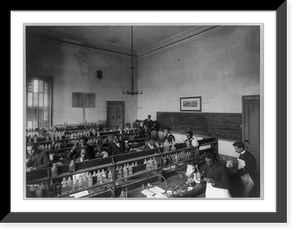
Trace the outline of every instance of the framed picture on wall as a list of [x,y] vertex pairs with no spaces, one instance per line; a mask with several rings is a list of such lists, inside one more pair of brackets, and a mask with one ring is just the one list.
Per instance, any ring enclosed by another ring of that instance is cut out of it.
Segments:
[[202,111],[201,96],[197,97],[186,97],[180,98],[180,111]]

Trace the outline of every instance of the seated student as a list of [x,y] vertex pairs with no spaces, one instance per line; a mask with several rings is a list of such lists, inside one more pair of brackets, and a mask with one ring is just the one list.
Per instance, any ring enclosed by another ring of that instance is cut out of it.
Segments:
[[171,143],[175,142],[175,138],[173,134],[170,132],[170,128],[168,127],[164,129],[164,136],[165,134],[163,142],[167,142],[166,141],[170,144],[173,144]]
[[51,166],[51,162],[49,157],[48,152],[43,151],[38,149],[38,147],[36,143],[28,143],[27,146],[27,151],[28,155],[26,157],[26,161],[27,171],[30,171],[43,168],[49,167]]
[[131,128],[131,127],[130,123],[126,123],[125,126],[124,130],[123,128],[123,133],[128,134],[132,131]]
[[82,162],[88,160],[87,153],[88,152],[86,147],[82,147],[80,152],[80,156],[75,160],[75,164],[76,163]]
[[86,149],[86,153],[85,158],[89,160],[91,160],[95,158],[95,155],[94,148],[87,143],[88,140],[87,137],[83,136],[79,138],[79,143],[75,143],[71,150],[70,151],[67,155],[67,158],[70,159],[70,160],[79,158],[81,155],[81,149],[84,148]]
[[119,139],[118,135],[114,134],[116,135],[113,135],[113,139],[111,143],[110,143],[108,147],[107,152],[109,156],[111,155],[122,154],[120,153],[125,153],[126,149],[125,144],[125,142]]
[[132,131],[130,123],[126,123],[125,128],[124,128],[122,133],[124,137],[125,142],[126,141],[132,139],[133,139],[133,133],[132,135],[133,129]]
[[199,145],[198,141],[193,137],[193,132],[190,130],[186,132],[187,139],[184,141],[188,144],[186,145],[189,146],[198,147]]
[[141,121],[139,126],[137,130],[137,134],[135,138],[142,138],[147,137],[146,133],[146,129],[143,121]]

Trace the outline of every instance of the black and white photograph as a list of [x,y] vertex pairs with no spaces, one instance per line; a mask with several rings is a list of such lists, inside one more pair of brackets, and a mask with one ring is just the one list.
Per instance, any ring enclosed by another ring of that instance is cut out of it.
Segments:
[[286,4],[268,11],[221,11],[217,12],[201,11],[179,12],[123,11],[58,12],[44,11],[14,12],[12,19],[12,65],[12,93],[11,134],[16,148],[11,149],[10,213],[4,218],[3,222],[78,223],[251,223],[286,222],[286,146],[285,93],[286,79],[285,56]]
[[24,25],[26,52],[26,134],[26,185],[25,198],[66,198],[70,199],[85,198],[132,198],[149,199],[196,198],[200,199],[263,198],[262,169],[263,161],[261,135],[262,126],[261,97],[262,73],[263,25],[195,25],[191,24],[123,25],[29,25]]

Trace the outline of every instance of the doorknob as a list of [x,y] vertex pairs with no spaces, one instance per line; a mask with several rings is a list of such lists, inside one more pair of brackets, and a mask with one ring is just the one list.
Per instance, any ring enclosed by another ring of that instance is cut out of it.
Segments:
[[244,140],[244,142],[249,142],[249,140]]

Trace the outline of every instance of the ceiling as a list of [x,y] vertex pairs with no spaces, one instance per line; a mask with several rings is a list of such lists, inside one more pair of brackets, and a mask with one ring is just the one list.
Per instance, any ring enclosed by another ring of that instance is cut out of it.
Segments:
[[215,25],[132,25],[133,41],[131,39],[131,25],[74,25],[26,25],[26,35],[43,38],[66,43],[112,52],[128,55],[132,55],[132,42],[133,42],[133,54],[136,56],[142,56],[158,50],[168,46],[176,44],[211,31],[219,27]]

